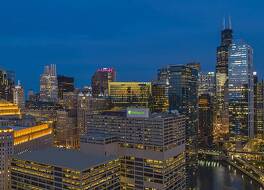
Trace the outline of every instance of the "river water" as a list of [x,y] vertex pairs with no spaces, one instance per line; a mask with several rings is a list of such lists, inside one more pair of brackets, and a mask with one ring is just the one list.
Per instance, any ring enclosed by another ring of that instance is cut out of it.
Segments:
[[264,190],[264,188],[244,174],[244,175],[238,170],[224,162],[210,161],[199,161],[198,170],[197,172],[193,173],[193,176],[191,181],[191,185],[193,190]]

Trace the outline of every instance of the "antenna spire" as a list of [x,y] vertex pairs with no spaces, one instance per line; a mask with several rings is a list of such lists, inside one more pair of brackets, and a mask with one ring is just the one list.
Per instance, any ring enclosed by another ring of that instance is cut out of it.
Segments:
[[229,18],[228,22],[229,20],[228,24],[228,28],[231,29],[232,29],[231,17],[229,16],[228,20]]
[[224,31],[226,28],[226,22],[225,17],[223,17],[223,21],[222,26]]

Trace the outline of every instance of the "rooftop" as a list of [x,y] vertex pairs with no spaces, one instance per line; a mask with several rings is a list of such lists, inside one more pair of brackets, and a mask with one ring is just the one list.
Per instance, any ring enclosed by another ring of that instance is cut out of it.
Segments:
[[27,128],[28,127],[20,126],[0,126],[0,129],[3,129],[8,128],[13,130],[16,131]]
[[12,156],[17,159],[30,161],[38,163],[50,165],[60,167],[72,169],[82,171],[94,166],[102,164],[107,162],[116,158],[117,157],[111,156],[107,156],[97,155],[93,152],[90,154],[84,153],[77,150],[73,150],[58,148],[54,148],[53,146],[53,148],[23,153],[23,154]]

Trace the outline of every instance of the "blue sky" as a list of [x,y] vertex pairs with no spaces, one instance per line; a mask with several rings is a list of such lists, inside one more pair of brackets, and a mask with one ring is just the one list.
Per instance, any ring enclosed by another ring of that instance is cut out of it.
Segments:
[[45,64],[57,64],[58,73],[75,77],[77,86],[89,84],[92,73],[99,67],[116,67],[118,80],[127,81],[148,81],[156,78],[157,69],[167,64],[179,64],[194,61],[200,62],[204,71],[215,70],[215,55],[216,47],[219,43],[223,17],[230,15],[232,19],[232,23],[235,38],[242,38],[254,48],[254,64],[258,72],[262,75],[262,67],[264,40],[264,14],[263,10],[264,2],[257,0],[160,0],[97,0],[93,1],[85,0],[12,0],[0,2],[0,67],[15,71],[17,77],[27,89],[32,88],[38,91],[39,85],[39,78]]

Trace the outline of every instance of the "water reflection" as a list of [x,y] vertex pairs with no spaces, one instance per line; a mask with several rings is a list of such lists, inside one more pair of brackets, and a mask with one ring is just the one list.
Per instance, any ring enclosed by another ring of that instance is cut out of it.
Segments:
[[259,184],[254,181],[251,180],[248,176],[244,175],[238,170],[223,162],[211,161],[199,161],[198,171],[194,173],[193,172],[193,177],[191,180],[191,185],[193,190],[260,190],[264,189]]

